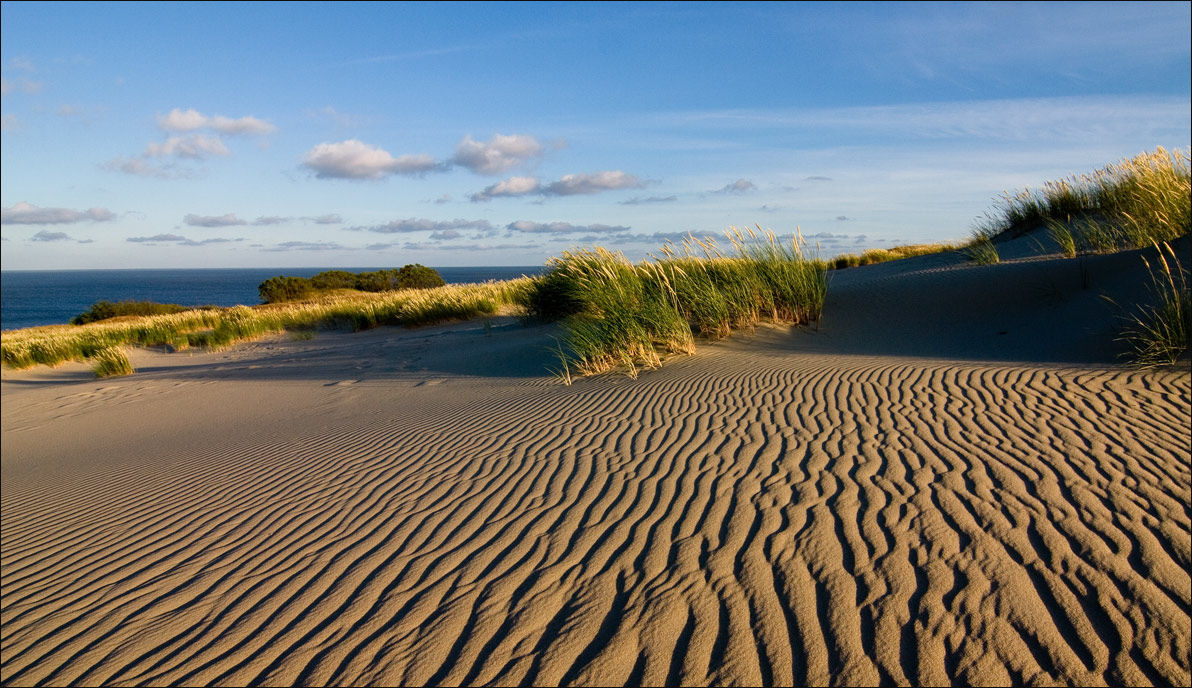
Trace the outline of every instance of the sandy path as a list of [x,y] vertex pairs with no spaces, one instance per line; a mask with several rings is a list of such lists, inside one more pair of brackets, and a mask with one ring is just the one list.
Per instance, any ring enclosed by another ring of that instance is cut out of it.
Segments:
[[[1187,683],[1189,676],[1192,548],[1189,455],[1192,379],[1186,368],[1143,373],[1115,366],[994,362],[825,352],[860,335],[826,323],[820,334],[772,329],[713,345],[637,380],[606,376],[565,387],[532,372],[548,362],[541,329],[497,328],[492,337],[469,325],[409,333],[386,331],[264,344],[191,362],[148,356],[139,375],[112,382],[70,382],[72,369],[5,377],[3,404],[3,680],[5,684],[710,684]],[[499,361],[510,376],[481,375],[475,363]]]

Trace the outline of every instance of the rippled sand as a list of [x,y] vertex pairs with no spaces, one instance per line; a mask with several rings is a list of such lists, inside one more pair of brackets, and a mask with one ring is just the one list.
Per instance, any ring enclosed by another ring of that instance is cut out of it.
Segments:
[[[312,341],[271,340],[216,354],[137,354],[137,376],[93,382],[81,366],[3,374],[2,677],[4,684],[517,684],[656,685],[1188,683],[1192,644],[1190,435],[1192,383],[1187,364],[1149,372],[1113,364],[1111,322],[1087,316],[1105,301],[1077,283],[1075,262],[1031,260],[977,269],[929,258],[838,273],[820,330],[770,328],[710,345],[635,380],[607,375],[567,387],[545,374],[553,329],[471,323],[420,330],[321,335]],[[1112,286],[1129,262],[1093,262],[1094,279]],[[1013,308],[1023,292],[1048,296]]]

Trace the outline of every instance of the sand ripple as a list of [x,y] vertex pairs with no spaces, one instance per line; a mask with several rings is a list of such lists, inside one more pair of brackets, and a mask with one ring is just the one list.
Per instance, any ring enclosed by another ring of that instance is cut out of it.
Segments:
[[1186,372],[1147,373],[826,356],[773,359],[712,351],[636,380],[588,379],[572,387],[530,384],[489,390],[479,382],[459,401],[402,407],[391,389],[343,388],[343,394],[363,395],[375,412],[299,427],[170,448],[159,471],[113,467],[77,481],[6,481],[3,496],[3,680],[5,684],[600,684],[1188,684],[1190,667],[1190,378]]

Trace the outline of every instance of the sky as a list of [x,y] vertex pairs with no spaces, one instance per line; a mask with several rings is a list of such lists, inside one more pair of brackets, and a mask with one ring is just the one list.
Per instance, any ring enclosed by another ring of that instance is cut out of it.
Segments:
[[1001,194],[1088,171],[1156,147],[1188,148],[1192,139],[1191,3],[663,3],[18,3],[2,3],[0,55],[3,124],[0,169],[0,269],[444,266],[538,265],[572,247],[600,245],[639,259],[686,234],[720,236],[733,225],[801,235],[822,257],[900,244],[964,239]]

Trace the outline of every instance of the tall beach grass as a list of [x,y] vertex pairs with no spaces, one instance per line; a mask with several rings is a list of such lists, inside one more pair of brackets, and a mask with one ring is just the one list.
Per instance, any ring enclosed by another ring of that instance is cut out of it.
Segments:
[[619,367],[635,378],[639,368],[658,368],[666,354],[693,354],[695,336],[715,339],[766,320],[805,324],[819,319],[827,289],[826,262],[805,256],[805,243],[797,236],[785,243],[770,232],[734,229],[726,235],[732,249],[724,250],[714,241],[689,238],[677,246],[669,243],[658,255],[634,264],[620,254],[599,247],[569,251],[550,261],[548,272],[536,281],[525,302],[529,310],[543,319],[562,319],[569,357],[563,364],[586,376]]
[[1192,226],[1192,180],[1189,151],[1179,149],[1172,151],[1161,148],[1114,163],[1094,172],[1047,183],[1040,190],[1025,189],[1014,194],[1004,193],[991,212],[978,222],[975,230],[978,237],[1016,236],[1047,226],[1065,254],[1072,255],[1082,251],[1105,252],[1146,247],[1187,234]]

